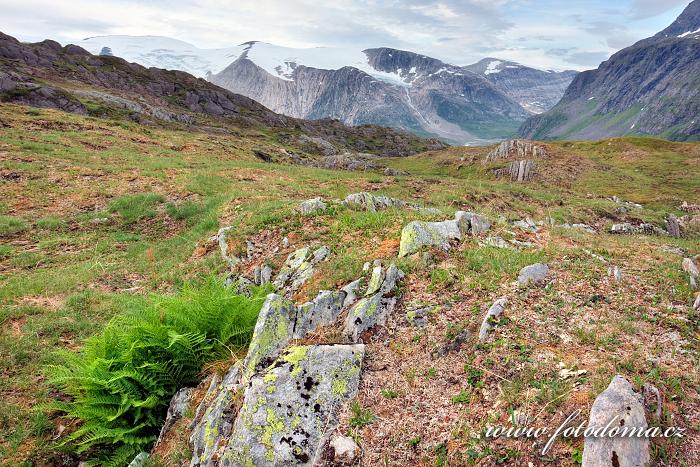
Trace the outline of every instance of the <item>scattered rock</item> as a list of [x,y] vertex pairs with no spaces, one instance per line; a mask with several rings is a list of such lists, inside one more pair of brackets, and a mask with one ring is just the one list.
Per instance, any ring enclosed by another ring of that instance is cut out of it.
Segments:
[[229,442],[223,452],[219,466],[274,465],[314,465],[318,460],[328,436],[335,428],[340,405],[355,396],[359,381],[361,365],[364,354],[364,345],[353,345],[313,346],[291,347],[261,375],[253,378],[246,390],[240,411],[235,421]]
[[287,345],[292,337],[297,315],[297,308],[293,302],[276,294],[268,294],[259,314],[247,355],[243,363],[244,379],[248,379],[257,370],[259,366],[264,365],[276,357],[279,352]]
[[233,254],[236,247],[233,245],[230,237],[234,227],[231,226],[220,229],[216,237],[218,241],[222,257],[232,268],[244,260],[244,259]]
[[310,215],[324,210],[327,208],[327,204],[322,201],[320,197],[310,199],[303,202],[299,205],[298,209],[302,215]]
[[[624,436],[622,430],[641,429],[647,429],[647,424],[644,412],[643,400],[640,394],[635,393],[630,383],[618,374],[613,379],[608,388],[597,397],[592,406],[587,431],[592,434],[585,437],[582,467],[619,466],[645,466],[650,463],[649,446],[649,439],[644,437],[631,436]],[[606,430],[606,436],[593,437],[593,433]],[[618,436],[609,436],[617,432]]]
[[535,264],[527,266],[521,269],[518,277],[518,281],[521,285],[538,284],[544,282],[549,272],[549,267],[545,264],[539,263],[535,263]]
[[527,218],[523,220],[519,220],[513,223],[514,226],[527,231],[537,232],[539,230],[536,224],[530,217],[525,217]]
[[507,298],[500,298],[494,302],[487,312],[483,320],[479,333],[479,340],[482,341],[486,338],[491,329],[493,328],[494,322],[496,320],[501,316],[504,311],[507,304]]
[[336,464],[345,465],[353,465],[359,457],[360,451],[359,447],[352,438],[345,436],[338,435],[333,437],[329,445],[333,451],[333,460]]
[[407,305],[406,317],[407,321],[412,325],[421,328],[425,327],[428,323],[428,316],[434,311],[434,306]]
[[327,247],[322,246],[312,252],[308,247],[302,248],[295,251],[289,255],[279,273],[273,282],[276,288],[286,294],[290,294],[300,289],[305,282],[312,277],[314,270],[314,266],[327,258],[331,251]]
[[323,326],[333,324],[337,319],[344,305],[344,301],[346,297],[346,293],[342,291],[321,291],[316,298],[312,301],[299,306],[294,327],[294,338],[301,339],[309,332],[315,329],[319,326]]
[[365,192],[349,194],[342,202],[343,205],[348,206],[360,207],[369,211],[374,212],[390,208],[404,209],[405,208],[414,210],[426,214],[439,214],[442,212],[435,208],[426,208],[413,203],[409,203],[399,199],[386,196],[380,196]]
[[622,223],[618,224],[613,224],[610,229],[610,232],[614,234],[638,234],[653,235],[651,234],[662,235],[667,234],[667,232],[649,223],[644,223],[637,225],[633,225],[629,223]]
[[666,220],[666,229],[668,233],[671,237],[677,238],[681,238],[681,230],[678,219],[675,215],[669,214]]
[[700,293],[697,293],[695,297],[695,302],[694,300],[693,308],[696,310],[700,310]]
[[488,246],[506,249],[515,249],[514,246],[509,243],[499,236],[495,236],[493,237],[487,237],[484,241],[479,243],[483,246]]
[[475,236],[480,234],[489,230],[491,226],[491,222],[485,217],[472,212],[458,211],[455,214],[455,219],[457,222],[460,230],[462,234],[466,234],[470,233]]
[[384,175],[389,176],[405,176],[409,175],[409,173],[405,171],[388,167],[384,169]]
[[618,282],[622,281],[623,277],[622,271],[618,266],[614,265],[615,266],[610,266],[608,269],[608,276],[611,277],[614,281]]
[[[652,384],[647,382],[643,385],[642,389],[642,393],[644,397],[646,406],[651,409],[653,408],[656,416],[657,420],[660,420],[662,413],[662,397],[657,387]],[[647,398],[653,398],[653,407],[652,406],[651,403],[647,403]]]

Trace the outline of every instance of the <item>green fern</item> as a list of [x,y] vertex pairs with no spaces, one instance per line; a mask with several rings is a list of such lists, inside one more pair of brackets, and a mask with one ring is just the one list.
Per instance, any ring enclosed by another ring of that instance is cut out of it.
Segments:
[[153,296],[146,307],[115,317],[100,334],[88,339],[81,353],[61,352],[62,364],[47,368],[49,382],[69,397],[67,402],[56,401],[51,408],[81,422],[78,429],[66,437],[60,444],[78,453],[88,453],[93,458],[88,465],[125,465],[140,451],[147,450],[156,438],[165,416],[170,398],[181,387],[196,384],[203,365],[231,352],[245,349],[250,342],[259,311],[269,290],[265,287],[255,289],[251,297],[235,295],[213,278],[200,285],[187,285],[176,297]]

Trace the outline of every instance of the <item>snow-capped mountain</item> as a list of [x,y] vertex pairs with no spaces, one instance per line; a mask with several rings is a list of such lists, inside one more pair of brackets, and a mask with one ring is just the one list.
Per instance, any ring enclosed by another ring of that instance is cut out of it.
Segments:
[[494,58],[486,58],[466,68],[476,73],[482,74],[495,86],[515,100],[524,108],[534,114],[538,114],[544,112],[555,105],[563,95],[566,89],[578,72],[571,70],[560,71],[535,69],[518,63]]
[[[86,39],[78,44],[93,53],[111,54],[148,66],[183,70],[230,90],[257,100],[275,112],[306,119],[334,118],[353,125],[371,123],[405,129],[420,135],[438,136],[460,144],[477,143],[510,136],[526,118],[553,105],[573,76],[536,70],[509,62],[505,66],[518,66],[516,70],[494,66],[479,72],[479,64],[465,67],[451,65],[433,58],[411,52],[387,48],[360,50],[321,47],[304,49],[287,48],[260,42],[249,42],[222,49],[201,49],[182,41],[162,37],[104,36]],[[540,75],[549,75],[553,84],[543,83]],[[497,73],[508,79],[493,79]]]

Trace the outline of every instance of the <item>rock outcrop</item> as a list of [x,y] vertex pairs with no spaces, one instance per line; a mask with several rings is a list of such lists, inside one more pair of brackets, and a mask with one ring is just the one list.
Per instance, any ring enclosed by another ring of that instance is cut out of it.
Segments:
[[399,258],[415,253],[426,247],[435,247],[447,251],[451,248],[453,242],[461,241],[463,235],[472,234],[477,235],[489,229],[492,224],[484,217],[473,213],[458,211],[454,219],[440,222],[432,222],[414,221],[405,226],[401,235]]
[[548,265],[540,263],[536,263],[522,268],[518,276],[518,283],[522,285],[534,285],[543,283],[546,279],[549,273],[549,269]]
[[630,383],[620,375],[614,377],[607,389],[598,396],[592,405],[587,432],[591,434],[585,437],[582,467],[622,466],[637,467],[644,467],[650,464],[649,445],[649,439],[643,436],[632,436],[623,434],[635,430],[646,430],[647,426],[642,396],[634,391]]
[[501,143],[487,155],[486,162],[492,162],[501,159],[509,159],[513,158],[520,159],[534,159],[546,157],[547,153],[546,149],[542,146],[531,141],[515,139],[513,140],[508,140]]

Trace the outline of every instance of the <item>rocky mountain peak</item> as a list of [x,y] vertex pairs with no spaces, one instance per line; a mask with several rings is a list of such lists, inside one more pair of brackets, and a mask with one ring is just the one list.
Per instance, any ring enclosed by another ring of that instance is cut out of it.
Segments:
[[656,38],[679,37],[686,37],[691,36],[696,38],[700,33],[700,0],[694,0],[688,5],[677,19],[669,26],[654,36]]

